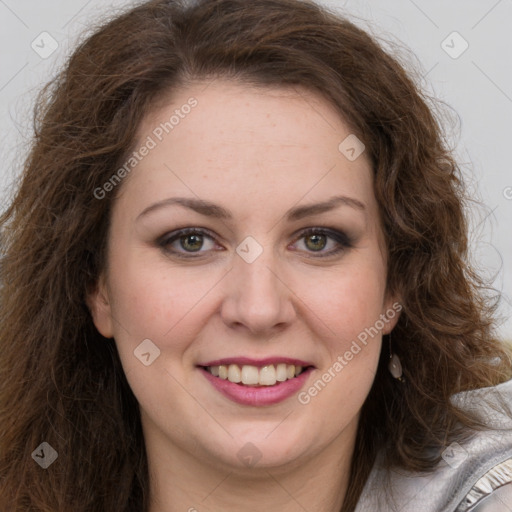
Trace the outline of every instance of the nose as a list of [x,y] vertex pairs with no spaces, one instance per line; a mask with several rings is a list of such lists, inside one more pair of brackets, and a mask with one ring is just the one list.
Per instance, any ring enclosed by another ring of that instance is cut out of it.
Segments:
[[295,297],[280,265],[276,261],[270,250],[266,250],[254,261],[249,263],[237,255],[234,256],[233,270],[229,273],[225,297],[221,309],[221,316],[225,324],[232,329],[245,330],[255,335],[264,336],[271,336],[284,329],[293,322],[296,312],[293,302]]

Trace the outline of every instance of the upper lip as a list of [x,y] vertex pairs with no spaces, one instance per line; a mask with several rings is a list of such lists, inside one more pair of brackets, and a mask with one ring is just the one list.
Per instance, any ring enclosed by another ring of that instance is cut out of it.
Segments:
[[228,366],[231,364],[236,364],[240,366],[249,365],[261,367],[273,364],[284,364],[307,367],[310,366],[315,366],[312,363],[297,359],[288,357],[281,357],[277,356],[275,357],[269,357],[261,359],[256,359],[244,357],[233,357],[214,360],[199,364],[197,365],[205,367],[218,366],[224,365]]

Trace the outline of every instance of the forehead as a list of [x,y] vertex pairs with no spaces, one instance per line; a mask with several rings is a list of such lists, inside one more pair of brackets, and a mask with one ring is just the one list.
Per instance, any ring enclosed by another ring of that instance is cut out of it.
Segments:
[[139,139],[152,132],[160,142],[172,141],[189,146],[197,144],[197,138],[204,145],[233,147],[241,141],[245,146],[243,154],[248,154],[248,145],[272,147],[277,145],[284,153],[298,147],[314,149],[317,153],[330,151],[341,134],[347,132],[348,128],[333,106],[318,93],[297,86],[275,87],[250,85],[224,79],[217,79],[212,81],[193,83],[161,98],[144,120],[139,129]]
[[169,195],[186,194],[208,200],[223,198],[230,204],[252,206],[252,212],[264,202],[265,207],[283,205],[286,209],[303,198],[307,201],[323,200],[337,193],[356,196],[363,202],[371,203],[373,199],[371,168],[364,154],[352,161],[340,150],[340,144],[353,134],[334,107],[320,95],[298,87],[275,88],[251,86],[231,81],[217,80],[210,82],[198,82],[182,88],[161,99],[141,123],[135,148],[150,145],[150,149],[134,168],[123,185],[132,199],[131,204],[163,199]]

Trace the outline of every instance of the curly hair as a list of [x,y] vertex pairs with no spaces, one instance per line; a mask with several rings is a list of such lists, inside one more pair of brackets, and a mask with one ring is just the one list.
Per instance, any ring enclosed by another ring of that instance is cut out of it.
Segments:
[[[103,185],[133,149],[139,124],[158,101],[177,88],[197,80],[224,77],[265,87],[300,86],[322,94],[365,145],[374,172],[374,190],[379,206],[388,253],[387,289],[400,297],[403,310],[393,334],[393,347],[402,360],[406,384],[393,381],[387,370],[388,353],[383,349],[372,389],[363,406],[343,512],[352,512],[379,450],[386,454],[386,465],[422,471],[434,468],[445,445],[484,425],[449,401],[454,393],[497,384],[511,377],[511,356],[494,332],[495,302],[485,294],[486,286],[470,264],[465,213],[466,198],[461,173],[443,137],[442,128],[427,99],[399,62],[372,37],[343,17],[306,0],[200,0],[189,3],[172,0],[156,0],[143,3],[106,22],[76,48],[62,72],[42,90],[35,112],[35,135],[16,194],[0,218],[2,257],[0,272],[0,373],[3,382],[0,394],[0,509],[5,512],[148,511],[149,477],[138,406],[126,379],[114,344],[96,331],[85,299],[104,268],[113,193],[100,200],[92,192]],[[43,440],[59,452],[59,463],[42,472],[30,456]]]

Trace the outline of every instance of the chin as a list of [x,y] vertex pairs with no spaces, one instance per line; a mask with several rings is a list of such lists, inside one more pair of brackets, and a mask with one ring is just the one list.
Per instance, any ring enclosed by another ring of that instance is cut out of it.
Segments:
[[242,433],[237,432],[236,429],[227,429],[234,438],[222,446],[219,442],[210,447],[217,463],[222,461],[226,466],[239,469],[246,468],[253,473],[258,469],[277,469],[286,467],[288,470],[294,466],[298,466],[313,448],[304,446],[305,436],[300,434],[295,425],[292,433],[283,429],[278,432],[276,427],[280,422],[269,422],[268,428],[244,428]]

